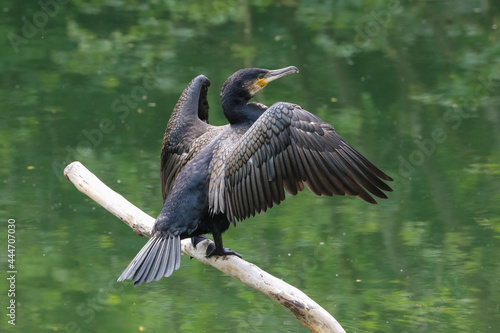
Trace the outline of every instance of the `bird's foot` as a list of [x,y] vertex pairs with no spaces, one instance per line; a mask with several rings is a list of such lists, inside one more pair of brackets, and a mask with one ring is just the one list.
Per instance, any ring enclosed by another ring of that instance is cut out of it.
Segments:
[[191,242],[194,248],[196,248],[199,243],[203,241],[208,239],[207,237],[203,235],[201,235],[197,236],[191,237]]
[[[194,248],[196,249],[197,245],[201,242],[208,239],[207,237],[203,235],[201,235],[197,236],[191,237],[191,242]],[[192,259],[194,258],[190,256],[190,259]]]
[[240,258],[242,258],[242,255],[236,252],[231,250],[228,248],[217,248],[215,244],[216,243],[210,243],[208,247],[207,248],[206,256],[207,258],[212,256],[215,255],[223,256],[224,255],[234,255]]

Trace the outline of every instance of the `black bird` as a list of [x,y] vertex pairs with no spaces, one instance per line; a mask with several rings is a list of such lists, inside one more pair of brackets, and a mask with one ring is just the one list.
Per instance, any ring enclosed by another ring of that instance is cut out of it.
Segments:
[[252,68],[242,69],[230,76],[223,85],[220,96],[223,111],[230,124],[223,126],[212,126],[208,124],[208,111],[207,92],[210,82],[205,76],[201,75],[193,79],[184,90],[174,109],[165,132],[161,155],[161,179],[164,204],[156,220],[151,238],[117,280],[133,279],[135,286],[169,276],[179,267],[181,258],[181,239],[192,237],[194,244],[204,239],[204,234],[212,233],[214,240],[207,249],[207,257],[214,255],[240,255],[224,247],[221,235],[236,220],[241,220],[272,207],[285,199],[284,188],[293,195],[304,189],[304,183],[315,195],[348,195],[357,196],[370,203],[376,203],[372,196],[387,198],[383,191],[393,191],[383,180],[393,180],[372,164],[337,134],[332,126],[295,104],[278,102],[269,107],[249,100],[269,82],[289,74],[299,72],[295,66],[274,70]]

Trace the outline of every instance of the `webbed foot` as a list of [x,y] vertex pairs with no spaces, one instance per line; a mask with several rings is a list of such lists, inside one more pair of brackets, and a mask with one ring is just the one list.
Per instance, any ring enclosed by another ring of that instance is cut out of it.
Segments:
[[207,258],[212,256],[215,255],[223,256],[224,255],[234,255],[242,259],[242,255],[236,252],[231,250],[228,248],[222,248],[224,247],[218,248],[216,247],[215,243],[210,243],[207,248],[206,256]]
[[207,237],[203,235],[201,235],[197,236],[191,237],[191,242],[194,248],[201,242],[208,239]]
[[[194,248],[196,249],[197,245],[201,242],[208,239],[207,237],[203,235],[201,235],[197,236],[191,237],[191,242]],[[190,259],[192,259],[194,258],[190,256]]]

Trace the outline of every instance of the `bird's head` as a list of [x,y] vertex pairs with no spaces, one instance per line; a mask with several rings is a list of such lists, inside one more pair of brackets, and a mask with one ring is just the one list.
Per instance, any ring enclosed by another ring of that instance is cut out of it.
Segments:
[[229,77],[224,84],[221,91],[221,99],[223,99],[225,95],[231,95],[231,97],[240,97],[245,98],[247,102],[258,92],[270,82],[292,73],[297,73],[300,71],[294,66],[290,66],[282,69],[271,70],[256,68],[247,68],[239,70]]

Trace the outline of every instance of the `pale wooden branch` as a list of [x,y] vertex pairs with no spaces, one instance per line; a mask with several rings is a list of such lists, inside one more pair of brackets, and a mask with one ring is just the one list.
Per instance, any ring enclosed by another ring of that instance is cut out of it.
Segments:
[[[301,291],[264,271],[255,265],[235,256],[214,256],[206,259],[205,254],[209,241],[200,242],[196,249],[191,245],[190,239],[184,239],[181,244],[183,252],[205,264],[210,265],[217,269],[272,298],[284,306],[306,327],[312,332],[331,332],[336,333],[345,332],[339,323],[325,310]],[[150,237],[155,219],[145,213],[103,183],[92,173],[79,162],[73,162],[64,169],[64,176],[73,183],[77,188],[128,225],[138,234]]]

